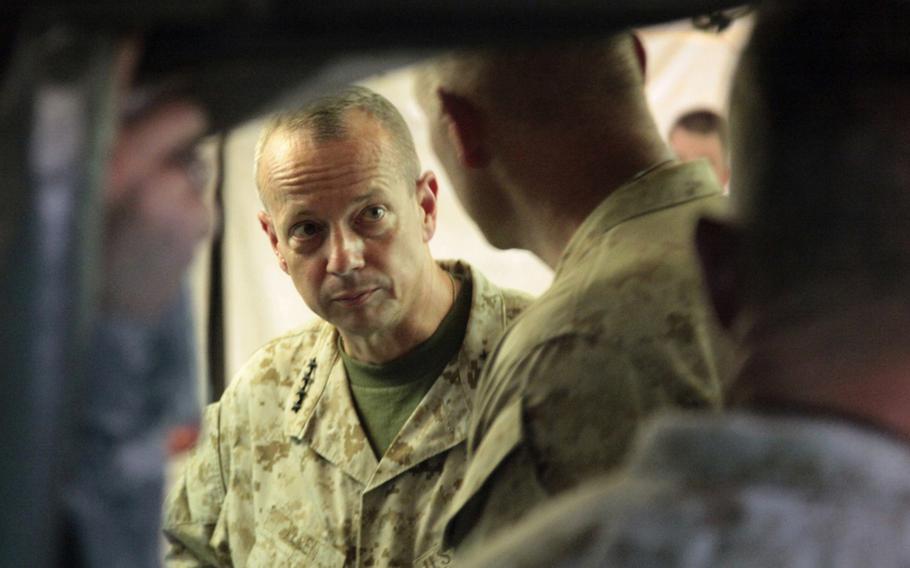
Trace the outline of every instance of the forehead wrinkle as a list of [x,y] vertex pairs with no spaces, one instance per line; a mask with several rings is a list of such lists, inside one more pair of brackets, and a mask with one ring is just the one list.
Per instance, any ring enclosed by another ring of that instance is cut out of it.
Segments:
[[[265,177],[268,184],[278,183],[293,184],[309,179],[315,179],[315,181],[330,180],[349,174],[352,169],[351,165],[356,165],[362,151],[345,152],[351,154],[350,159],[340,159],[337,155],[332,157],[331,161],[316,162],[315,154],[326,151],[324,147],[317,147],[310,143],[301,144],[298,136],[292,136],[285,134],[267,148],[266,159]],[[367,163],[364,167],[369,168],[373,164]]]
[[[397,177],[377,163],[366,164],[346,163],[340,168],[334,165],[308,162],[303,164],[279,164],[268,172],[270,193],[273,202],[283,207],[291,202],[311,203],[324,197],[329,198],[332,193],[348,191],[354,188],[363,188],[365,193],[351,197],[344,206],[346,207],[369,200],[392,189],[392,185],[397,181]],[[295,215],[305,213],[299,210]]]
[[[285,206],[289,201],[326,190],[339,190],[367,182],[371,185],[392,190],[400,182],[402,166],[388,132],[373,120],[360,116],[349,119],[347,136],[334,140],[317,141],[309,131],[277,130],[268,140],[262,159],[267,167],[263,168],[263,194],[276,205]],[[322,161],[322,155],[330,158]]]

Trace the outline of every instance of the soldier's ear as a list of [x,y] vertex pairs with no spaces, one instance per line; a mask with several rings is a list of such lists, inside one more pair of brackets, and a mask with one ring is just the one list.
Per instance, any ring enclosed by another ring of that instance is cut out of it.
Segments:
[[631,34],[635,53],[641,74],[643,78],[647,78],[647,53],[644,45],[640,37],[637,33],[632,32]]
[[742,246],[742,238],[739,230],[734,225],[715,219],[703,218],[699,220],[696,230],[695,242],[707,291],[719,321],[724,328],[730,330],[742,309],[741,286],[741,268],[740,257]]
[[280,252],[278,246],[278,239],[276,230],[270,216],[264,211],[260,211],[257,216],[261,228],[266,235],[273,251],[277,258],[280,268],[287,274],[289,274],[288,264]]
[[447,126],[447,133],[462,165],[470,169],[482,168],[488,165],[490,161],[490,153],[486,138],[486,127],[483,111],[469,99],[440,87],[437,92],[441,107],[443,116]]
[[435,233],[438,208],[438,183],[435,174],[431,171],[425,171],[416,182],[416,194],[418,205],[420,209],[424,242],[428,242],[432,238]]

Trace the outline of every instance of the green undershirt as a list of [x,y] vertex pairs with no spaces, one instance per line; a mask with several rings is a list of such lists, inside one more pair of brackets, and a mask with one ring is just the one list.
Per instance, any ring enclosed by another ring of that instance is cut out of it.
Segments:
[[365,432],[378,459],[383,455],[408,418],[451,360],[459,351],[463,342],[471,309],[472,298],[470,281],[464,281],[453,305],[432,336],[409,352],[393,361],[377,365],[364,363],[353,359],[345,353],[339,336],[338,344],[344,366],[348,376],[352,395]]

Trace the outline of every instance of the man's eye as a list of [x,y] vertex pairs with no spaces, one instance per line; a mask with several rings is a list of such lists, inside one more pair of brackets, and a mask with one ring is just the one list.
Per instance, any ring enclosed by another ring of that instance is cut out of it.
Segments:
[[291,231],[292,237],[303,238],[311,238],[317,235],[321,232],[321,227],[318,223],[312,222],[302,222],[294,226]]
[[386,213],[386,209],[381,206],[370,206],[363,210],[362,217],[366,220],[372,222],[378,221],[385,217]]

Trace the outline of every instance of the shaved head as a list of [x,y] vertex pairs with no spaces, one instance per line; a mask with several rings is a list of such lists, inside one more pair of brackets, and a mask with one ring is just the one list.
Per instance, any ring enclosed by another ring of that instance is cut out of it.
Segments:
[[[268,169],[263,167],[263,161],[266,155],[265,149],[276,134],[285,134],[280,143],[286,146],[295,136],[302,136],[317,144],[345,139],[350,135],[349,123],[354,113],[363,113],[376,122],[381,130],[374,139],[389,155],[404,180],[410,185],[420,176],[420,165],[411,134],[402,116],[392,103],[380,95],[364,87],[353,86],[320,98],[299,108],[273,115],[262,130],[256,147],[254,169],[256,182],[263,204],[267,206],[266,196]],[[281,154],[282,148],[272,148],[271,159]]]
[[503,49],[480,50],[456,52],[439,58],[422,68],[418,74],[417,92],[425,108],[432,108],[435,90],[440,87],[475,98],[498,117],[517,122],[557,125],[567,128],[583,126],[571,118],[581,116],[599,116],[610,110],[607,103],[616,100],[638,101],[642,99],[643,76],[631,34],[621,34],[606,39],[583,42]]
[[632,33],[620,33],[607,38],[464,50],[439,57],[419,70],[415,86],[418,99],[428,117],[431,142],[462,204],[494,247],[529,249],[550,264],[556,263],[566,237],[607,195],[638,172],[670,156],[654,122],[644,92],[644,54]]

